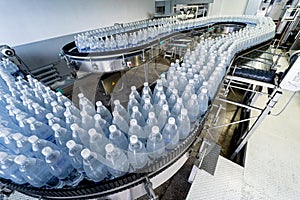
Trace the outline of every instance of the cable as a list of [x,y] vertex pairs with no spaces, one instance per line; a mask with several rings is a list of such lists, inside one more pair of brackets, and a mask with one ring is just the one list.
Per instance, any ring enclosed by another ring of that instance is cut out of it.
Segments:
[[296,92],[294,92],[292,96],[291,94],[291,96],[286,104],[280,112],[276,114],[269,114],[272,116],[279,116],[287,107],[291,101],[294,96],[295,96]]

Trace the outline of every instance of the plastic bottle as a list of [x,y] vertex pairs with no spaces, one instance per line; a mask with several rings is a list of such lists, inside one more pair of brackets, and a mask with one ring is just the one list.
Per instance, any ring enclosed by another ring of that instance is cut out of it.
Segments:
[[88,115],[93,116],[96,114],[96,111],[94,106],[89,104],[87,100],[85,99],[84,98],[81,102],[81,112],[85,111]]
[[131,92],[129,96],[132,95],[134,95],[135,99],[140,103],[141,101],[141,97],[137,91],[136,86],[131,86]]
[[32,143],[31,144],[31,149],[34,156],[35,157],[39,159],[44,159],[44,157],[41,152],[43,148],[49,146],[53,149],[57,150],[60,148],[57,145],[49,141],[42,139],[39,138],[35,135],[31,135],[33,136],[28,137],[28,142]]
[[163,108],[163,105],[168,104],[168,102],[165,95],[163,93],[160,97],[160,98],[157,104],[154,105],[154,109],[156,116],[159,116],[160,113]]
[[53,114],[57,117],[62,118],[60,119],[64,119],[64,116],[65,108],[59,105],[58,104],[56,101],[52,101],[54,102],[51,102],[52,110]]
[[54,130],[54,135],[56,144],[60,149],[66,152],[67,150],[66,145],[67,141],[71,140],[72,138],[72,133],[66,129],[62,127],[58,124],[54,124],[52,127],[53,132]]
[[[152,98],[152,92],[149,86],[149,83],[148,82],[144,82],[142,92],[142,96],[144,96],[144,94],[148,93]],[[147,91],[149,92],[146,92]]]
[[118,128],[120,130],[125,133],[128,133],[129,128],[128,124],[125,119],[121,116],[120,115],[118,112],[119,111],[113,111],[113,118],[112,123],[116,125]]
[[89,106],[90,107],[94,107],[94,105],[89,99],[85,97],[83,93],[79,93],[78,95],[79,101],[79,107],[81,111],[83,110],[82,107],[83,107],[82,102],[85,101],[86,101]]
[[97,115],[94,115],[95,126],[94,126],[97,131],[104,134],[107,138],[109,134],[109,127],[110,125],[106,120],[102,119],[100,114],[95,114]]
[[27,157],[23,155],[19,155],[15,157],[14,161],[19,167],[19,171],[25,181],[35,187],[40,187],[44,186],[48,184],[52,185],[52,183],[57,183],[60,181],[55,177],[53,176],[48,167],[47,167],[45,162],[39,159],[33,158],[27,158]]
[[79,125],[75,123],[71,125],[70,128],[72,131],[72,139],[78,143],[82,144],[86,147],[89,147],[89,142],[90,138],[88,132],[84,129],[80,127],[79,126]]
[[147,121],[146,119],[146,124],[144,128],[144,131],[146,136],[149,136],[150,132],[151,133],[153,125],[154,126],[158,126],[158,121],[156,117],[154,112],[149,112],[148,117]]
[[117,129],[118,128],[114,125],[112,125],[109,127],[110,135],[109,133],[109,138],[110,142],[116,146],[117,147],[123,150],[127,150],[128,146],[128,142],[127,138],[124,133]]
[[183,104],[186,108],[188,102],[190,99],[192,95],[193,94],[191,85],[189,84],[188,84],[185,89],[181,97],[183,102]]
[[146,148],[148,153],[149,153],[149,157],[153,159],[156,159],[164,155],[165,151],[165,144],[162,136],[159,131],[159,127],[157,126],[153,126],[151,132],[148,137],[147,142]]
[[162,131],[162,135],[165,143],[165,148],[168,149],[172,149],[176,148],[179,142],[179,135],[177,127],[175,123],[175,118],[171,117],[168,119],[168,123],[167,123]]
[[161,95],[164,95],[164,90],[162,85],[158,85],[160,86],[157,86],[157,90],[154,96],[153,97],[153,103],[156,104],[159,102]]
[[146,126],[145,125],[145,119],[141,112],[139,110],[138,106],[134,106],[132,109],[131,119],[136,119],[136,120],[139,126],[140,125],[142,127]]
[[74,123],[81,124],[82,124],[82,120],[81,116],[79,119],[76,115],[72,115],[70,112],[66,111],[64,112],[65,120],[65,125],[62,126],[68,128]]
[[123,118],[127,123],[128,124],[130,120],[130,118],[129,114],[126,110],[121,104],[119,100],[115,100],[114,102],[115,108],[114,106],[114,111],[117,111]]
[[108,109],[103,105],[101,101],[97,101],[96,104],[97,110],[96,108],[96,113],[100,114],[101,116],[101,118],[105,119],[110,125],[112,122],[112,115]]
[[131,116],[132,112],[132,108],[135,106],[136,106],[140,109],[141,108],[139,102],[136,100],[134,95],[132,94],[130,94],[129,97],[128,105],[127,106],[127,110],[130,116]]
[[72,186],[76,186],[83,178],[82,174],[79,173],[72,165],[70,160],[63,154],[59,151],[58,150],[54,150],[50,147],[46,147],[42,149],[42,153],[45,157],[45,160],[46,164],[49,168],[51,173],[56,177],[60,179],[67,185]]
[[22,184],[26,183],[26,182],[20,173],[17,165],[14,163],[15,155],[10,155],[4,152],[0,152],[0,175],[2,178],[9,179],[18,184]]
[[162,87],[163,89],[162,80],[160,79],[159,78],[156,82],[156,86],[154,87],[153,94],[154,100],[157,92],[158,92],[158,88]]
[[81,127],[86,130],[88,131],[90,128],[94,128],[95,124],[94,118],[85,111],[84,110],[80,112],[81,116]]
[[32,106],[34,110],[35,118],[39,121],[44,122],[42,123],[47,123],[48,119],[47,121],[46,114],[50,111],[46,109],[41,106],[37,103],[33,103]]
[[161,131],[165,125],[167,121],[170,116],[170,114],[168,104],[164,104],[166,105],[163,105],[162,109],[159,115],[158,116],[158,126],[160,129]]
[[178,130],[179,135],[179,139],[184,139],[190,134],[191,128],[190,120],[188,116],[188,112],[186,108],[185,110],[184,107],[181,111],[181,114],[177,117],[176,122],[176,123]]
[[151,100],[148,98],[144,99],[144,101],[145,101],[143,106],[142,107],[142,111],[141,111],[143,115],[144,118],[147,119],[148,113],[153,111],[154,113],[155,111],[153,105],[151,104]]
[[127,151],[128,159],[129,162],[135,171],[142,168],[146,166],[148,162],[148,158],[146,150],[144,144],[140,141],[136,135],[131,135],[129,141],[130,139],[130,142],[128,146],[128,153]]
[[71,99],[69,99],[60,92],[56,92],[57,100],[58,104],[62,106],[64,106],[66,105],[64,104],[68,102],[72,104],[73,103],[69,100]]
[[45,116],[48,121],[47,124],[50,126],[55,125],[53,124],[58,123],[60,126],[65,127],[66,127],[66,123],[61,119],[55,116],[51,113],[47,113],[46,116]]
[[70,158],[71,163],[72,165],[77,171],[81,172],[85,171],[83,169],[83,159],[81,155],[81,151],[85,148],[83,146],[77,143],[73,140],[69,140],[66,144],[66,145],[68,149],[68,154]]
[[133,119],[131,119],[130,123],[129,132],[128,130],[128,135],[135,135],[139,137],[142,142],[145,142],[147,137],[147,136],[143,129],[137,124],[137,120]]
[[29,126],[31,133],[31,134],[36,135],[40,138],[45,139],[52,142],[55,140],[54,135],[54,133],[52,129],[47,125],[41,122],[37,121],[34,117],[31,117],[26,120],[26,121],[29,125]]
[[101,155],[104,156],[105,156],[105,145],[109,143],[109,140],[102,134],[97,132],[96,129],[91,128],[88,132],[90,138],[90,142],[89,145],[91,151]]
[[205,88],[203,88],[199,94],[198,96],[199,108],[199,116],[203,116],[207,110],[208,108],[208,100],[207,89]]
[[66,112],[72,113],[70,114],[77,116],[75,117],[79,118],[81,117],[80,112],[80,111],[77,107],[72,104],[72,102],[68,101],[67,100],[64,104],[64,105],[66,109],[65,113]]
[[173,110],[172,109],[176,103],[177,101],[178,96],[179,98],[178,94],[178,90],[177,89],[173,89],[172,94],[170,96],[168,100],[169,110]]
[[177,118],[177,117],[180,113],[182,108],[184,108],[184,106],[182,102],[182,98],[177,98],[177,100],[171,111],[171,117]]
[[14,133],[16,134],[12,134],[12,139],[15,140],[16,146],[17,147],[19,152],[24,155],[28,157],[33,157],[33,151],[32,153],[31,143],[29,142],[27,137],[22,135],[21,133]]
[[106,178],[108,173],[107,168],[103,163],[99,161],[100,155],[98,155],[95,153],[90,151],[90,150],[86,148],[81,151],[81,155],[83,159],[83,168],[86,175],[89,179],[95,182],[99,182],[105,179]]
[[42,93],[44,107],[48,110],[51,111],[52,111],[51,101],[52,102],[56,100],[52,98],[45,93],[43,95]]
[[198,101],[197,96],[196,94],[192,94],[192,95],[186,106],[187,112],[188,110],[188,115],[191,122],[192,123],[193,123],[198,119],[199,115],[199,105]]
[[129,170],[130,165],[129,164],[128,159],[124,152],[122,151],[118,148],[113,145],[113,144],[110,143],[105,146],[106,154],[106,158],[109,163],[108,170],[112,176],[113,175],[115,177],[119,177],[126,174]]

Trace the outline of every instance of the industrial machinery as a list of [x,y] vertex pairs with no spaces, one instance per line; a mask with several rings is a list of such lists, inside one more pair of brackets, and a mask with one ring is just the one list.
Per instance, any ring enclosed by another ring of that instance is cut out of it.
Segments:
[[[276,102],[281,92],[281,88],[290,88],[294,86],[293,90],[299,90],[299,61],[297,53],[291,59],[292,66],[285,75],[277,76],[279,81],[275,82],[276,72],[269,69],[266,73],[256,69],[252,70],[239,66],[230,67],[235,59],[242,57],[246,58],[245,53],[254,49],[259,52],[260,47],[269,45],[274,34],[275,28],[271,19],[242,16],[240,17],[214,17],[181,21],[181,20],[170,21],[171,30],[135,45],[125,48],[96,51],[89,49],[82,53],[77,47],[75,41],[65,45],[62,49],[62,54],[68,64],[77,74],[78,80],[74,82],[73,93],[79,92],[89,93],[88,97],[94,100],[98,98],[105,101],[107,106],[111,105],[111,100],[121,93],[128,94],[130,84],[140,87],[144,80],[154,85],[157,78],[168,69],[170,60],[176,59],[180,62],[189,48],[193,48],[199,37],[208,37],[220,39],[223,34],[229,34],[233,31],[246,28],[254,32],[251,44],[246,42],[250,39],[245,37],[241,43],[230,46],[231,54],[228,53],[227,74],[223,79],[225,86],[219,85],[219,90],[224,92],[223,98],[218,93],[211,100],[210,107],[203,117],[197,120],[195,126],[189,135],[174,149],[167,152],[161,159],[155,160],[140,172],[127,174],[118,178],[96,182],[85,181],[74,187],[66,187],[59,189],[36,188],[28,185],[19,185],[5,179],[1,179],[2,186],[7,189],[16,190],[31,196],[48,199],[63,199],[108,197],[112,199],[117,196],[132,198],[137,198],[147,193],[150,199],[156,199],[153,190],[171,177],[182,167],[189,157],[189,150],[197,143],[201,141],[200,135],[208,115],[213,108],[223,109],[215,104],[215,100],[230,102],[225,98],[231,87],[237,87],[238,83],[249,86],[246,90],[253,93],[260,93],[257,86],[265,86],[271,88],[270,100],[255,124],[250,130],[242,136],[232,156],[233,159],[241,150],[261,120],[265,117]],[[111,27],[110,41],[119,34],[136,31],[136,27],[126,31],[128,25],[124,24],[114,29],[122,32],[115,33]],[[148,28],[159,26],[146,21],[142,23]],[[136,74],[141,68],[143,80],[139,80]],[[248,109],[252,109],[251,104],[243,106]],[[124,104],[128,99],[120,99]],[[261,31],[262,25],[267,31]],[[204,152],[205,146],[199,150]],[[73,100],[78,95],[74,94]],[[255,96],[250,98],[255,100]],[[239,106],[243,104],[235,103]]]

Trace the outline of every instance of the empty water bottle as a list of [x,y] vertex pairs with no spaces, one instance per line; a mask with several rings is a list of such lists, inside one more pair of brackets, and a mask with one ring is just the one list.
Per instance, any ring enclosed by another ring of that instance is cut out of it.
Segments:
[[96,111],[94,106],[89,104],[87,100],[85,99],[84,98],[81,102],[81,112],[85,111],[88,115],[93,116],[96,114]]
[[152,92],[149,86],[149,83],[148,82],[144,82],[142,92],[142,96],[144,96],[144,93],[148,93],[145,91],[149,91],[148,92],[152,98]]
[[179,139],[185,139],[189,134],[191,130],[191,126],[189,116],[188,118],[188,113],[187,109],[182,108],[184,109],[181,110],[181,114],[177,117],[176,122],[176,123],[178,130],[179,135]]
[[103,105],[101,101],[97,101],[96,104],[96,108],[97,106],[96,112],[101,115],[102,118],[105,119],[110,125],[112,122],[112,115],[108,109]]
[[138,101],[136,100],[134,95],[132,94],[129,95],[129,100],[127,106],[127,110],[130,116],[131,116],[132,112],[132,108],[135,106],[137,106],[140,110],[140,105]]
[[199,108],[199,112],[200,116],[203,116],[207,110],[208,108],[208,100],[207,89],[205,88],[203,88],[199,94],[198,96]]
[[143,106],[142,107],[142,111],[141,111],[143,115],[144,118],[147,119],[148,113],[153,111],[154,113],[155,111],[153,105],[151,104],[151,100],[148,98],[144,99],[144,101],[145,101]]
[[117,147],[123,150],[127,150],[128,146],[128,142],[127,138],[124,133],[117,129],[118,128],[114,125],[112,125],[109,127],[110,135],[109,133],[109,138],[110,142],[116,146]]
[[168,123],[167,123],[162,131],[162,135],[165,143],[165,148],[168,149],[172,149],[176,148],[179,142],[179,135],[177,127],[175,123],[175,118],[171,117],[168,119]]
[[110,125],[106,120],[102,119],[101,115],[99,114],[95,114],[97,115],[94,115],[95,126],[94,126],[97,131],[103,133],[107,138],[109,134],[109,127]]
[[157,92],[156,90],[154,95],[153,93],[153,104],[157,104],[159,101],[161,96],[164,95],[164,90],[162,85],[158,85],[160,86],[157,86]]
[[121,116],[122,116],[124,120],[128,123],[129,123],[130,119],[130,118],[129,114],[126,110],[121,104],[119,100],[115,100],[114,102],[115,108],[114,106],[114,111],[117,111],[120,115]]
[[163,105],[162,109],[159,115],[158,116],[158,126],[160,129],[161,131],[165,125],[167,121],[170,116],[170,112],[169,109],[168,104],[164,104],[166,105]]
[[162,136],[159,130],[159,127],[157,126],[153,126],[150,134],[147,140],[146,148],[148,153],[149,153],[149,157],[153,159],[156,159],[164,155],[165,151],[165,144]]
[[51,173],[55,176],[60,179],[67,185],[72,186],[76,186],[83,178],[82,174],[81,174],[75,170],[70,161],[66,155],[57,150],[54,150],[50,147],[46,147],[42,149],[42,153],[45,157],[46,164],[49,168]]
[[128,124],[125,119],[121,116],[120,115],[117,111],[113,111],[113,118],[112,123],[116,125],[119,129],[120,130],[125,133],[128,133],[129,128]]
[[146,166],[148,162],[148,158],[146,150],[144,144],[140,141],[136,135],[131,135],[129,141],[130,139],[130,142],[128,148],[128,153],[127,151],[128,159],[129,162],[135,171],[142,168]]
[[141,97],[139,93],[137,91],[136,86],[131,86],[131,91],[130,95],[133,95],[138,102],[140,103],[141,101]]
[[106,158],[109,163],[108,170],[112,176],[113,175],[115,177],[119,177],[126,174],[129,170],[130,165],[129,164],[128,159],[124,152],[118,148],[113,145],[113,144],[110,143],[105,146],[106,154]]
[[87,130],[84,129],[80,127],[79,126],[79,125],[75,123],[71,125],[70,128],[72,132],[72,139],[78,143],[82,144],[87,147],[89,147],[89,144],[90,138],[88,133]]
[[90,142],[89,145],[91,151],[101,155],[104,156],[105,156],[105,145],[109,143],[109,140],[102,134],[97,132],[96,129],[91,128],[88,132],[90,138]]
[[80,172],[83,172],[83,160],[81,155],[81,151],[85,148],[83,146],[77,143],[73,140],[69,140],[66,144],[66,145],[68,149],[68,154],[70,158],[71,163],[74,168]]
[[139,110],[138,106],[134,106],[132,109],[131,119],[136,119],[136,120],[139,126],[140,125],[142,127],[146,126],[145,125],[145,119],[141,112]]
[[188,112],[189,120],[190,118],[191,123],[193,123],[198,119],[199,115],[199,105],[198,101],[197,96],[196,94],[192,94],[191,98],[190,99],[187,103],[186,108]]
[[82,112],[83,107],[82,102],[86,101],[85,102],[90,106],[88,107],[94,107],[94,104],[86,97],[85,97],[83,93],[79,93],[78,95],[79,101],[79,107]]
[[163,105],[168,104],[168,102],[165,95],[163,93],[160,97],[160,98],[157,104],[154,105],[154,109],[156,116],[159,116],[160,113],[163,108]]
[[84,110],[80,112],[81,116],[81,127],[86,130],[89,130],[90,128],[94,128],[95,124],[95,122],[93,116],[90,115],[85,111]]
[[101,156],[96,154],[96,153],[90,151],[90,150],[86,148],[81,151],[81,155],[83,159],[83,168],[86,175],[89,179],[95,182],[99,182],[105,179],[106,178],[108,173],[107,168],[104,164],[103,166],[103,162],[100,162],[99,159]]
[[19,167],[20,174],[21,174],[25,181],[35,187],[41,187],[49,184],[52,185],[57,185],[60,181],[52,174],[44,161],[39,159],[33,158],[27,158],[27,157],[23,155],[19,155],[15,157],[14,161]]

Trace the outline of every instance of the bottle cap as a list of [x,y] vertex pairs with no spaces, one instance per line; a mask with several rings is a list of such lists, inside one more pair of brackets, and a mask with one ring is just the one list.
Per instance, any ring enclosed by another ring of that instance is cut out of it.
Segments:
[[53,124],[51,128],[52,128],[53,131],[57,131],[61,128],[59,124],[57,123],[55,124]]
[[110,125],[109,128],[110,133],[111,132],[115,132],[117,129],[115,125]]
[[51,113],[47,113],[45,117],[47,118],[45,119],[49,119],[48,120],[53,118],[55,116]]
[[105,146],[105,151],[108,153],[112,153],[113,152],[115,148],[113,144],[110,143]]
[[58,105],[59,104],[55,101],[53,101],[49,104],[53,107],[54,107]]
[[98,107],[103,105],[101,101],[97,101],[96,104],[97,108]]
[[206,94],[208,92],[206,88],[203,88],[201,91],[201,92]]
[[136,91],[136,86],[131,86],[131,91]]
[[155,113],[151,111],[151,112],[148,113],[148,117],[150,118],[154,118],[155,117]]
[[32,144],[38,141],[40,139],[35,135],[33,135],[29,137],[28,140],[31,144]]
[[155,134],[159,133],[159,127],[157,126],[153,126],[152,129],[152,133]]
[[12,134],[12,138],[16,141],[20,140],[23,136],[21,133],[14,133],[16,134]]
[[130,94],[129,97],[129,99],[135,99],[135,96],[132,94]]
[[181,108],[181,114],[183,115],[187,115],[188,111],[187,113],[187,109],[183,108],[182,110]]
[[90,129],[89,129],[88,133],[90,137],[93,137],[98,134],[97,133],[96,129],[92,128]]
[[162,108],[163,108],[164,111],[168,111],[169,107],[167,104],[164,104]]
[[160,96],[160,100],[166,100],[166,95],[165,94],[161,94]]
[[69,140],[66,144],[67,148],[71,149],[72,148],[76,145],[76,144],[74,140]]
[[83,93],[79,93],[78,96],[79,99],[84,97],[84,94]]
[[192,94],[191,99],[196,100],[197,100],[197,95],[196,94]]
[[24,163],[26,160],[27,159],[26,156],[22,155],[19,155],[15,157],[14,162],[19,165],[25,164]]
[[88,115],[86,111],[84,110],[80,112],[80,114],[82,117]]
[[208,84],[207,80],[206,82],[205,80],[202,85],[203,86],[207,86]]
[[94,120],[98,121],[98,120],[102,119],[101,115],[99,114],[95,114],[94,116]]
[[41,152],[43,155],[47,157],[52,151],[52,148],[50,147],[44,147]]
[[114,111],[113,110],[112,115],[115,116],[119,115],[118,111]]
[[71,102],[68,101],[64,103],[65,107],[68,107],[72,105]]
[[58,91],[58,92],[55,93],[57,97],[63,96],[62,95],[62,93]]
[[131,144],[136,144],[138,141],[138,137],[135,135],[131,135],[129,139]]
[[150,98],[145,98],[144,102],[145,100],[145,104],[149,104],[150,102]]
[[86,148],[81,151],[81,155],[83,159],[87,159],[91,154],[90,150]]
[[26,122],[29,124],[33,124],[31,123],[35,122],[35,118],[34,117],[30,117],[26,119]]
[[114,105],[120,105],[120,101],[118,100],[114,100]]
[[175,123],[175,118],[174,117],[170,117],[168,120],[168,123],[172,125],[176,124]]
[[162,84],[162,80],[159,79],[155,82],[157,82],[157,85],[161,85]]
[[178,94],[178,90],[174,88],[172,91],[172,92],[176,97]]
[[137,106],[133,106],[132,109],[133,112],[137,112],[138,111],[138,107]]
[[35,109],[37,109],[40,105],[37,103],[32,103],[32,107]]
[[144,87],[148,87],[149,85],[149,83],[148,82],[144,82],[143,86],[144,84]]
[[130,125],[133,126],[137,125],[137,120],[135,119],[131,119],[130,121]]
[[63,113],[66,119],[67,118],[68,118],[73,115],[72,114],[71,112],[67,110],[68,111],[66,111]]

